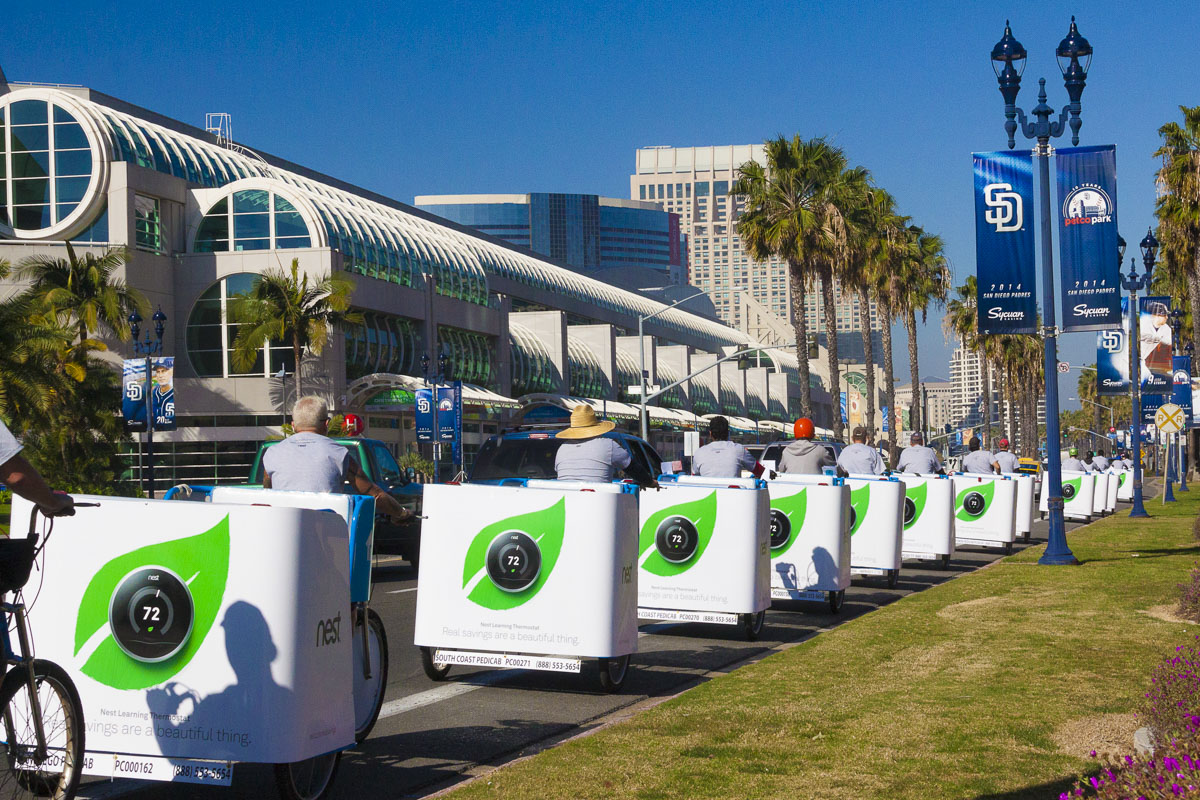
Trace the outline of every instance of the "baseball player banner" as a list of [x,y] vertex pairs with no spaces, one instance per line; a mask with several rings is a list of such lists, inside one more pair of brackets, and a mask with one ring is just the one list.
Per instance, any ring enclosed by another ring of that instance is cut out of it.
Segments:
[[1060,210],[1059,219],[1063,331],[1086,331],[1112,329],[1120,326],[1120,268],[1117,244],[1115,145],[1058,149],[1055,156]]
[[1121,328],[1097,332],[1097,391],[1100,396],[1120,396],[1128,393],[1130,385],[1129,326],[1129,297],[1121,297]]
[[1169,319],[1171,297],[1166,296],[1141,297],[1138,329],[1140,356],[1140,381],[1142,394],[1171,395],[1173,382],[1173,337]]
[[[122,411],[126,432],[143,432],[147,429],[146,420],[146,358],[124,359],[122,381]],[[151,405],[154,416],[153,428],[157,431],[175,431],[175,409],[173,381],[173,357],[156,357],[149,360],[151,365]]]
[[1033,229],[1034,219],[1032,155],[1027,151],[973,153],[976,220],[978,330],[983,334],[1036,333],[1037,308],[1034,294],[1036,283]]

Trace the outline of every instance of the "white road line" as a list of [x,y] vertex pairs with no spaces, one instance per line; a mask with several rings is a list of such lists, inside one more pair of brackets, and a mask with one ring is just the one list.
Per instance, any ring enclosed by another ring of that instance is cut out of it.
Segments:
[[511,676],[525,674],[528,670],[497,670],[470,677],[471,683],[461,682],[449,684],[384,703],[380,711],[379,718],[387,718],[459,696],[491,685]]
[[392,590],[385,593],[389,594],[393,594],[413,592],[417,591],[417,587],[413,587],[404,589],[396,590]]

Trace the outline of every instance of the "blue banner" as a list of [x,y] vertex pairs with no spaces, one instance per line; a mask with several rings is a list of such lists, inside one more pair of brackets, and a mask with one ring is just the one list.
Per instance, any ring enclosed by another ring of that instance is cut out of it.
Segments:
[[437,428],[439,441],[456,443],[461,437],[462,399],[461,382],[456,381],[451,385],[437,387]]
[[[124,359],[122,381],[122,414],[127,432],[146,432],[146,372],[147,358]],[[173,383],[173,357],[156,357],[149,359],[151,366],[151,402],[154,418],[153,427],[154,431],[171,431],[176,429],[175,418],[175,403]]]
[[1143,394],[1163,395],[1172,393],[1173,355],[1173,334],[1169,321],[1171,297],[1165,296],[1141,297],[1138,324],[1141,390]]
[[840,406],[841,420],[844,425],[848,424],[848,403],[847,392],[843,391],[840,394]]
[[1173,381],[1172,402],[1184,410],[1190,428],[1193,411],[1192,404],[1191,369],[1191,356],[1174,356],[1173,361]]
[[977,261],[978,323],[979,333],[1036,333],[1037,308],[1034,294],[1036,283],[1033,231],[1033,177],[1031,152],[1026,151],[973,153]]
[[882,433],[886,434],[890,432],[889,421],[889,410],[887,406],[881,407],[882,419]]
[[1119,329],[1099,331],[1097,335],[1097,390],[1099,395],[1116,396],[1128,393],[1130,385],[1129,322],[1129,297],[1121,297],[1122,322]]
[[1153,426],[1157,410],[1164,402],[1164,395],[1142,395],[1141,402],[1141,417],[1143,423]]
[[422,442],[432,442],[434,438],[433,394],[431,389],[418,389],[415,393],[415,426],[417,441]]
[[1115,145],[1059,149],[1055,155],[1060,210],[1059,231],[1062,295],[1062,330],[1066,332],[1112,329],[1120,326],[1120,284],[1117,223]]

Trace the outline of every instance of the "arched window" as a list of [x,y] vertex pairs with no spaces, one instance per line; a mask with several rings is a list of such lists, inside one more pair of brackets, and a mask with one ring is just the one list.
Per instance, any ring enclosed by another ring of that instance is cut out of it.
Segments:
[[50,101],[29,98],[0,106],[0,222],[18,230],[35,231],[50,228],[68,218],[79,206],[87,194],[92,182],[94,161],[91,142],[77,119],[66,109]]
[[287,373],[295,370],[294,355],[290,343],[271,342],[263,347],[263,352],[248,371],[243,372],[235,370],[232,359],[232,351],[239,327],[230,320],[229,301],[236,296],[250,292],[258,275],[249,273],[239,273],[219,281],[204,292],[197,300],[189,316],[186,335],[188,357],[197,376],[204,378],[221,378],[246,376],[263,377],[278,373],[282,369]]
[[312,246],[310,232],[306,223],[293,204],[283,196],[267,190],[260,189],[237,191],[215,203],[204,216],[196,234],[193,252],[218,252],[256,250],[306,248]]

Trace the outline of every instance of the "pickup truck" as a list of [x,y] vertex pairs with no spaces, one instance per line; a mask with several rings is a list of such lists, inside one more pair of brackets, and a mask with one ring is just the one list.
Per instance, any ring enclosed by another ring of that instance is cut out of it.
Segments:
[[[369,479],[394,497],[415,515],[412,520],[398,526],[382,515],[377,518],[374,537],[374,550],[380,553],[399,555],[409,562],[414,570],[418,567],[421,527],[420,519],[423,493],[422,484],[418,483],[412,470],[402,471],[384,443],[374,439],[355,437],[330,437],[331,441],[348,448]],[[262,486],[262,458],[266,449],[276,444],[280,440],[261,442],[253,464],[248,484]],[[345,487],[346,493],[354,493],[348,482]]]

